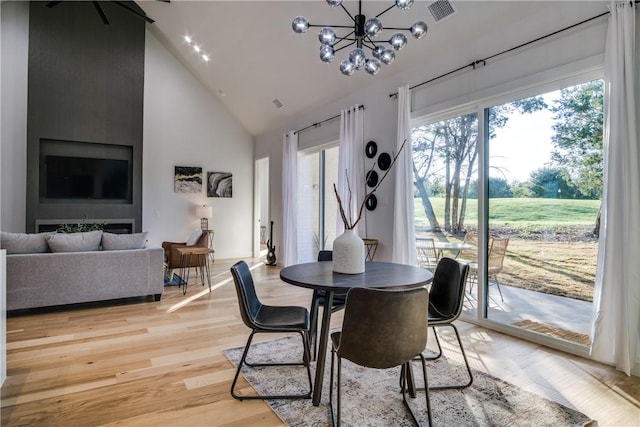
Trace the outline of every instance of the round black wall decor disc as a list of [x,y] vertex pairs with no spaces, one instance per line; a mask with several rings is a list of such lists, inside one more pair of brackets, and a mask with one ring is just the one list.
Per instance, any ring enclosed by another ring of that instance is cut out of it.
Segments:
[[369,141],[366,145],[365,150],[366,156],[369,158],[374,158],[377,153],[377,145],[375,141]]
[[378,158],[378,165],[381,170],[387,170],[390,166],[392,161],[391,156],[387,153],[381,153],[379,157]]
[[377,172],[373,170],[371,170],[367,172],[366,179],[367,185],[370,187],[374,187],[377,185],[379,178]]
[[367,210],[372,211],[376,209],[377,205],[377,199],[375,195],[373,193],[367,200],[365,204]]

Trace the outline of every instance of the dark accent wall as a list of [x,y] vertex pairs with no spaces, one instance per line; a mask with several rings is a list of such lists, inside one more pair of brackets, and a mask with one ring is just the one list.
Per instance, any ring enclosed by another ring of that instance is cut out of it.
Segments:
[[[26,230],[34,232],[36,220],[111,219],[134,219],[136,231],[141,231],[142,213],[142,164],[145,22],[110,2],[100,2],[111,24],[105,26],[92,2],[78,1],[64,1],[51,8],[45,6],[46,2],[32,2],[30,6],[28,78]],[[102,203],[93,201],[71,200],[65,203],[52,203],[40,200],[40,139],[132,146],[133,150],[133,190],[131,203]]]

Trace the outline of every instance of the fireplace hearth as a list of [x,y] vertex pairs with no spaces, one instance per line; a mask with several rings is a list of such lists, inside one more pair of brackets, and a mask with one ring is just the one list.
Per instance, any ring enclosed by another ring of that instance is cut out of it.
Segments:
[[120,219],[116,220],[112,219],[57,219],[55,220],[36,220],[36,232],[52,232],[57,230],[64,225],[89,224],[102,224],[102,231],[118,234],[133,234],[135,221],[134,219]]

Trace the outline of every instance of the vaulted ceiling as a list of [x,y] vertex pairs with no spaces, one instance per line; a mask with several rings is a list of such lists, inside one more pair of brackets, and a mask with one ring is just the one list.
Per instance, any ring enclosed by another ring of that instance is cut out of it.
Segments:
[[[501,27],[530,18],[538,20],[564,13],[571,24],[606,10],[607,1],[452,1],[454,14],[436,23],[427,8],[433,1],[417,1],[409,11],[393,10],[380,17],[386,27],[407,27],[420,20],[428,24],[428,34],[418,41],[410,37],[407,46],[397,54],[393,64],[386,66],[374,77],[360,71],[350,77],[341,74],[338,67],[346,52],[338,52],[333,63],[327,65],[319,60],[318,28],[311,28],[307,34],[295,34],[290,24],[295,16],[303,15],[313,24],[349,25],[349,18],[341,9],[328,6],[324,0],[307,1],[199,1],[173,0],[168,3],[157,1],[138,1],[138,5],[156,22],[148,27],[239,120],[253,135],[259,135],[283,124],[291,117],[336,100],[350,93],[408,68],[433,61],[445,52],[455,51],[457,47],[493,32],[499,32]],[[390,5],[391,1],[363,0],[363,13],[368,17],[377,14]],[[358,1],[345,1],[346,8],[355,16],[358,6]],[[193,47],[194,43],[211,59],[206,63]],[[186,34],[194,40],[191,46],[183,39]],[[276,99],[283,105],[280,109],[273,104]]]

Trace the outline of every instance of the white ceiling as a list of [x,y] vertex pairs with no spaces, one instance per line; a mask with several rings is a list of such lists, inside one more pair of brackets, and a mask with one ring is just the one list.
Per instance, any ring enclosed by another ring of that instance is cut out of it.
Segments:
[[[423,62],[424,58],[435,57],[444,49],[451,50],[469,41],[499,30],[504,26],[532,15],[563,13],[573,15],[567,20],[572,23],[593,15],[593,10],[606,10],[605,2],[578,2],[528,1],[451,1],[456,13],[436,24],[426,7],[434,1],[417,1],[409,11],[392,10],[381,17],[384,26],[407,27],[419,20],[426,22],[429,29],[424,39],[416,40],[409,36],[408,45],[397,54],[394,64],[384,67],[377,76],[370,76],[361,70],[349,78],[339,72],[339,64],[346,52],[338,52],[332,64],[320,62],[317,28],[313,28],[305,35],[295,34],[291,28],[292,19],[299,14],[305,16],[311,24],[349,25],[349,18],[341,9],[328,6],[324,0],[286,1],[201,1],[173,0],[169,3],[148,0],[136,2],[156,22],[148,27],[221,101],[253,135],[258,135],[283,125],[289,118],[336,100],[371,83],[373,79],[382,79]],[[367,17],[377,14],[390,5],[392,1],[366,0],[362,2],[363,12]],[[183,39],[189,34],[212,59],[206,64]],[[351,14],[357,14],[357,1],[344,1]],[[284,106],[279,109],[271,103],[276,97]],[[384,34],[386,39],[393,32]]]

